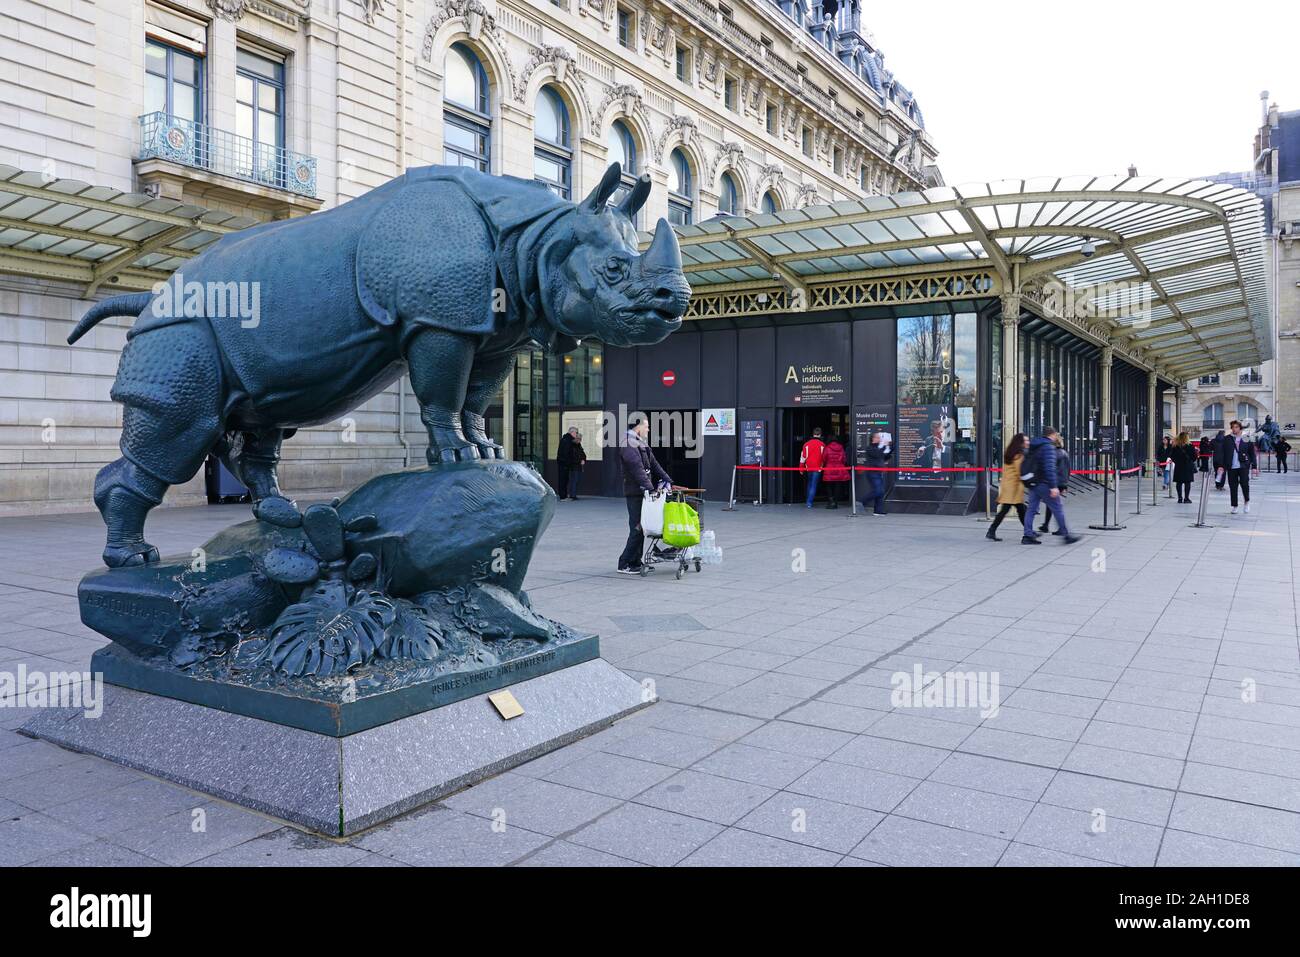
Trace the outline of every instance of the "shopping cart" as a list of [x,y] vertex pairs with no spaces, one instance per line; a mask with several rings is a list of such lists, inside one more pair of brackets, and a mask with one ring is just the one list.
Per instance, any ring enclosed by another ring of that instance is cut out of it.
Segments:
[[[697,552],[695,546],[684,548],[674,548],[670,546],[668,551],[658,551],[663,536],[646,535],[645,547],[640,572],[642,576],[648,575],[652,566],[671,563],[676,566],[675,577],[680,580],[692,563],[697,574],[702,570],[702,561]],[[674,486],[665,493],[670,496],[670,501],[681,502],[691,505],[699,514],[702,510],[704,488],[696,489]],[[701,518],[701,532],[703,527]]]

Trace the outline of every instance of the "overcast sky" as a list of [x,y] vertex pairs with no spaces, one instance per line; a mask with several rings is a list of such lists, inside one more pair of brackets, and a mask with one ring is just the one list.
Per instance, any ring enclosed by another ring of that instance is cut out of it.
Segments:
[[1260,91],[1266,90],[1283,111],[1300,110],[1300,0],[1207,3],[1202,0],[1035,0],[935,0],[883,3],[863,0],[862,26],[872,32],[890,70],[915,94],[940,153],[939,165],[948,184],[1036,176],[1124,173],[1132,162],[1142,175],[1191,176],[1250,169],[1252,139],[1261,121]]

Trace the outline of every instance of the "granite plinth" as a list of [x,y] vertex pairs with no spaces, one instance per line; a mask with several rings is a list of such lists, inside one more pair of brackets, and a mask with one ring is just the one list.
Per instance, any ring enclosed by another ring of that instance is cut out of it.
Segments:
[[340,738],[115,685],[106,686],[102,716],[91,720],[75,708],[42,711],[21,729],[24,734],[125,765],[319,832],[341,837],[385,821],[590,734],[657,700],[633,679],[599,658],[510,685],[525,713],[508,721],[502,719],[483,693]]

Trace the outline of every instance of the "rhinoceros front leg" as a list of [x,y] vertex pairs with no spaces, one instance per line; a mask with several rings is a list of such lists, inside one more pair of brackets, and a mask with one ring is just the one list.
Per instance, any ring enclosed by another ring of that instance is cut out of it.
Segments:
[[512,371],[514,363],[514,352],[510,352],[500,355],[476,357],[470,374],[462,417],[464,433],[468,440],[477,445],[483,459],[505,458],[505,449],[486,434],[484,413]]
[[421,407],[421,418],[428,432],[429,446],[426,455],[429,464],[479,458],[479,448],[465,436],[462,426],[462,413],[477,347],[471,338],[442,330],[426,328],[416,333],[408,346],[406,355],[412,387]]

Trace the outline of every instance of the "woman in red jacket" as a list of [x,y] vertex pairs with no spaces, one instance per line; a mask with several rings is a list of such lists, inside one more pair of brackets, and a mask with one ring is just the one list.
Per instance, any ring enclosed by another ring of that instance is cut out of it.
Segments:
[[832,509],[838,508],[838,501],[844,486],[850,479],[846,450],[838,436],[831,438],[824,451],[822,466],[823,470],[822,479],[828,486],[829,503],[826,507]]

